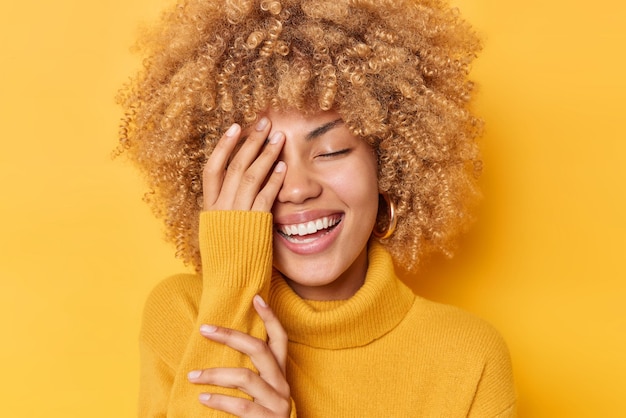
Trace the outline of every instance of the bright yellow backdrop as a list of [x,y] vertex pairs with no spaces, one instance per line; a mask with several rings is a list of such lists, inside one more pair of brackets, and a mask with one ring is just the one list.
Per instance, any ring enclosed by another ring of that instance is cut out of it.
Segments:
[[[521,2],[460,0],[456,2],[484,36],[487,45],[473,72],[482,87],[477,107],[488,121],[484,145],[485,174],[483,181],[486,196],[479,221],[453,262],[435,261],[413,286],[428,297],[463,307],[493,322],[510,342],[523,417],[626,417],[624,389],[626,341],[626,223],[624,102],[626,98],[626,7],[619,1],[599,0],[592,3],[528,0]],[[134,417],[138,361],[136,343],[141,307],[149,289],[161,278],[184,269],[161,239],[161,229],[141,200],[142,186],[131,167],[109,156],[116,143],[118,111],[113,101],[116,89],[138,64],[128,51],[139,22],[153,18],[167,0],[110,0],[106,2],[28,0],[4,4],[0,16],[2,51],[0,71],[0,124],[3,133],[0,155],[0,317],[1,415],[8,417]]]

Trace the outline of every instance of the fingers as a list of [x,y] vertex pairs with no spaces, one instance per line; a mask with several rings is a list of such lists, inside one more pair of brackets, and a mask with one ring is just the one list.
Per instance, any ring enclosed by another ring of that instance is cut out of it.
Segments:
[[272,310],[258,294],[253,300],[253,306],[263,321],[267,331],[268,341],[266,342],[240,331],[211,325],[203,325],[200,329],[201,334],[212,341],[219,342],[248,356],[259,373],[246,368],[214,368],[189,372],[188,379],[195,384],[205,384],[238,389],[251,396],[254,401],[217,394],[202,394],[200,401],[207,406],[240,416],[288,416],[291,408],[290,389],[285,376],[288,343],[287,334]]
[[205,208],[212,206],[216,202],[220,192],[228,159],[236,146],[238,138],[241,132],[241,127],[237,124],[233,124],[225,133],[216,145],[210,157],[205,165],[203,172],[203,202]]
[[268,341],[267,343],[282,372],[283,376],[286,375],[286,369],[287,353],[288,339],[287,334],[283,327],[271,308],[267,304],[259,295],[256,295],[253,300],[253,304],[257,312],[263,321],[268,335]]
[[[217,385],[223,387],[238,389],[246,393],[252,397],[255,403],[267,409],[275,412],[289,408],[290,402],[289,396],[281,396],[266,382],[257,374],[246,368],[214,368],[201,371],[191,371],[188,376],[191,383],[202,384]],[[240,406],[242,403],[234,400],[246,401],[245,399],[215,394],[209,394],[205,393],[204,395],[210,395],[199,398],[201,402],[208,406],[214,407],[202,401],[207,401],[212,397],[215,404],[216,399],[221,399],[222,407],[235,404]]]
[[281,400],[279,404],[274,408],[270,409],[260,404],[244,399],[218,394],[214,394],[202,393],[199,398],[200,402],[208,407],[226,412],[236,416],[245,418],[252,417],[256,418],[263,417],[289,417],[291,410],[291,402],[288,400]]
[[267,140],[271,125],[269,119],[263,116],[253,128],[247,131],[248,135],[239,149],[237,147],[242,132],[240,126],[235,124],[227,131],[217,144],[204,169],[203,177],[204,205],[204,210],[247,210],[270,211],[284,178],[285,168],[284,164],[275,164],[284,143],[284,134],[276,132]]
[[279,161],[274,165],[284,141],[284,135],[278,131],[271,137],[268,145],[242,178],[239,188],[239,192],[235,200],[234,207],[240,209],[245,208],[249,208],[254,211],[270,211],[272,207],[284,180],[286,168],[285,162]]
[[[289,394],[289,388],[285,378],[284,369],[284,365],[287,359],[278,359],[274,357],[274,354],[268,343],[236,330],[208,325],[204,325],[199,329],[202,335],[212,340],[226,345],[248,356],[257,370],[260,378],[266,382],[280,394],[284,396]],[[286,335],[285,338],[285,348],[279,351],[286,353]],[[276,347],[281,339],[277,337]]]

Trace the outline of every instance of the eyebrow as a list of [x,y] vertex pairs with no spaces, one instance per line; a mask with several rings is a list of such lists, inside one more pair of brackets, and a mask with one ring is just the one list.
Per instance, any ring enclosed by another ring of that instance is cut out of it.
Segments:
[[305,141],[310,141],[324,134],[333,129],[339,125],[344,123],[342,119],[340,118],[322,125],[316,128],[310,132],[305,136]]

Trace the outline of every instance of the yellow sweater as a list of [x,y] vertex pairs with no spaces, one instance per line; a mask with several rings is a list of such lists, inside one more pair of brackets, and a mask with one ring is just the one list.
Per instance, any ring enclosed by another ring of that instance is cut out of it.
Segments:
[[[203,266],[203,276],[182,275],[169,278],[156,287],[147,300],[140,338],[141,362],[141,381],[139,415],[143,417],[205,417],[226,415],[202,406],[198,401],[199,392],[218,390],[188,383],[187,372],[200,368],[232,366],[252,367],[248,359],[236,351],[203,338],[197,330],[204,323],[235,328],[261,338],[266,337],[263,325],[251,306],[253,296],[258,293],[268,300],[289,335],[287,378],[291,387],[294,410],[291,417],[451,417],[515,417],[515,397],[508,349],[499,334],[488,324],[456,308],[434,303],[414,295],[394,274],[392,260],[382,246],[372,241],[368,254],[369,266],[364,286],[351,298],[344,301],[307,301],[298,297],[278,273],[272,270],[272,214],[254,212],[202,212],[200,220],[200,242]],[[237,393],[229,389],[220,389],[224,393]]]

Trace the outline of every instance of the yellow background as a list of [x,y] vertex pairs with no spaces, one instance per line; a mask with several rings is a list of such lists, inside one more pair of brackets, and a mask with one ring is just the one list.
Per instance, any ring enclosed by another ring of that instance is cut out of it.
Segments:
[[[438,259],[424,271],[415,289],[436,300],[458,305],[489,320],[503,333],[511,348],[523,417],[626,417],[624,382],[626,375],[626,266],[625,126],[626,72],[626,6],[616,0],[599,0],[594,2],[457,0],[457,4],[485,38],[486,46],[472,73],[481,85],[477,107],[488,122],[484,145],[485,174],[482,180],[486,196],[476,228],[466,237],[457,258],[448,263]],[[132,417],[135,413],[138,359],[136,345],[141,307],[150,288],[161,278],[184,269],[161,239],[161,227],[141,200],[142,186],[134,171],[121,160],[111,161],[110,152],[115,147],[119,110],[112,101],[118,87],[138,64],[128,50],[139,22],[155,17],[166,0],[51,1],[27,0],[4,3],[0,15],[1,58],[0,75],[0,126],[2,130],[0,162],[0,415],[7,417]]]

